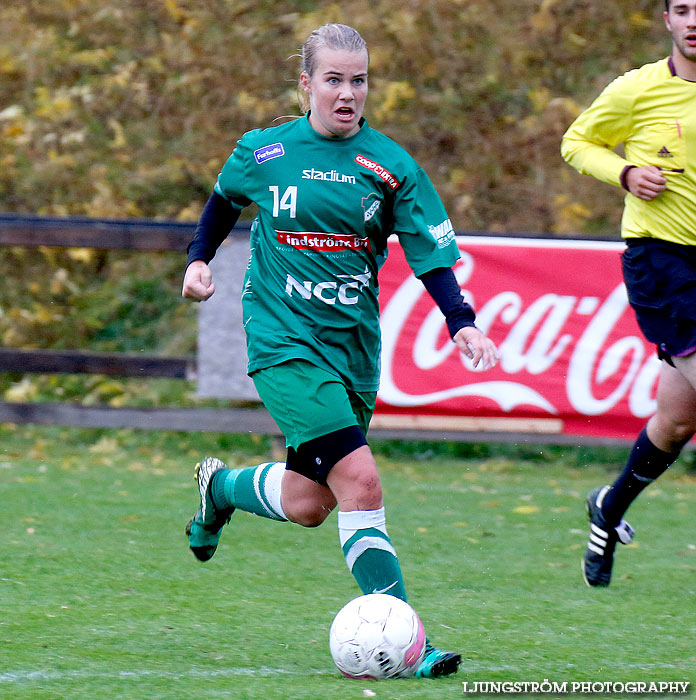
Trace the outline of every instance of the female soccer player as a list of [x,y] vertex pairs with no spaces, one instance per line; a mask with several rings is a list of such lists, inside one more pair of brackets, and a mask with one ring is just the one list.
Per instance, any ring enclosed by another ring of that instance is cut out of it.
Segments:
[[[287,461],[230,470],[217,458],[206,458],[195,468],[201,505],[186,529],[191,550],[203,562],[214,555],[223,527],[236,509],[309,527],[319,526],[337,505],[341,547],[348,565],[363,593],[381,592],[407,599],[397,555],[387,533],[379,473],[365,436],[374,409],[379,378],[380,339],[377,274],[386,257],[388,235],[397,234],[411,267],[443,310],[452,339],[475,366],[493,367],[499,358],[494,344],[474,326],[474,311],[463,300],[451,267],[459,257],[451,223],[431,182],[413,158],[392,140],[370,128],[362,115],[368,91],[368,50],[357,30],[336,23],[315,29],[303,45],[299,91],[309,108],[304,117],[275,127],[250,131],[243,136],[222,169],[190,245],[182,295],[204,301],[215,291],[208,263],[245,206],[255,203],[259,210],[251,230],[251,252],[242,297],[248,353],[248,371],[263,402],[283,432],[287,446]],[[456,672],[461,655],[429,646],[417,674],[429,678]]]
[[[629,299],[645,338],[656,344],[662,363],[657,394],[657,409],[637,438],[623,471],[612,484],[593,489],[586,500],[590,524],[590,538],[581,564],[587,585],[605,587],[610,584],[616,544],[631,542],[634,532],[622,517],[641,491],[667,470],[696,431],[696,230],[696,181],[694,174],[696,119],[696,0],[665,0],[664,20],[673,40],[671,56],[629,72],[613,81],[564,134],[562,156],[581,172],[627,190],[621,232],[627,244],[623,257],[623,271]],[[623,141],[625,158],[612,150]]]

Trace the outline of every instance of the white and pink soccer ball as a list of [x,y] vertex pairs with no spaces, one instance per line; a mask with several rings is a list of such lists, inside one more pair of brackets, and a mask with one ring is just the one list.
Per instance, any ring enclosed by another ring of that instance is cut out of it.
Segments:
[[415,673],[425,654],[425,634],[423,626],[416,612],[403,600],[387,594],[367,594],[349,601],[336,615],[330,629],[330,651],[337,668],[345,677],[372,680],[409,677]]

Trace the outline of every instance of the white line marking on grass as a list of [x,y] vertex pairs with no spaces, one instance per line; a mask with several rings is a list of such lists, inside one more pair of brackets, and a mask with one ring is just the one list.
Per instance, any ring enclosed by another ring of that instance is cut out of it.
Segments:
[[[73,670],[59,671],[39,669],[0,672],[0,684],[18,684],[36,682],[65,681],[85,679],[92,680],[140,680],[146,678],[159,678],[171,680],[186,678],[218,678],[243,676],[260,678],[278,676],[309,676],[337,675],[337,671],[329,669],[298,669],[263,667],[255,668],[233,667],[232,668],[211,670],[192,668],[185,671],[172,672],[143,669],[127,671],[105,671]],[[522,672],[521,666],[507,664],[490,664],[473,662],[461,664],[459,676],[466,673],[511,672]],[[663,662],[649,662],[644,664],[635,663],[621,664],[617,669],[639,669],[644,670],[661,668],[666,669],[685,668],[678,664]]]
[[75,670],[57,671],[40,669],[36,670],[23,670],[0,672],[0,683],[22,683],[38,681],[58,681],[88,679],[106,680],[111,679],[130,679],[137,680],[150,677],[154,678],[175,679],[198,677],[209,678],[243,676],[271,677],[277,675],[303,676],[312,675],[335,675],[338,671],[312,669],[314,670],[264,667],[257,668],[234,668],[210,670],[192,668],[183,672],[177,672],[157,671],[149,669],[142,669],[131,671],[121,671],[107,672],[83,670]]
[[[497,672],[501,671],[516,672],[529,671],[528,665],[523,669],[519,666],[508,664],[467,663],[463,661],[459,668],[460,676],[464,673]],[[669,662],[648,662],[644,663],[628,663],[616,664],[614,670],[620,672],[622,668],[631,670],[638,669],[644,670],[655,669],[685,669],[690,667],[690,664],[680,664]],[[571,669],[576,666],[573,664],[567,664],[565,669]]]

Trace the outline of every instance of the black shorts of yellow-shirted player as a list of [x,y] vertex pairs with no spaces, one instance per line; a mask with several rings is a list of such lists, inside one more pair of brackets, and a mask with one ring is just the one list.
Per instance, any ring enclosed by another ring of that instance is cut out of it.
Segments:
[[[299,92],[309,103],[304,117],[270,128],[246,132],[225,164],[190,244],[182,296],[203,302],[215,291],[208,264],[245,206],[255,202],[259,210],[251,234],[251,253],[242,296],[243,318],[249,358],[248,371],[263,402],[283,432],[288,450],[287,462],[270,462],[242,469],[228,469],[218,458],[205,458],[197,467],[200,507],[187,527],[190,549],[205,562],[215,552],[223,528],[236,509],[270,518],[316,528],[336,507],[340,542],[348,566],[363,593],[379,592],[407,599],[397,554],[388,535],[379,472],[366,438],[378,388],[380,335],[377,274],[386,257],[386,239],[392,234],[398,236],[406,259],[442,311],[452,340],[474,365],[488,370],[499,361],[495,344],[474,326],[475,313],[464,301],[452,268],[460,255],[449,218],[429,178],[411,156],[395,142],[369,127],[362,115],[367,91],[368,51],[358,31],[344,25],[326,25],[314,31],[303,45]],[[456,672],[462,657],[457,653],[439,650],[427,643],[427,653],[415,675],[431,678]]]
[[[644,337],[657,345],[661,361],[656,409],[635,442],[622,472],[612,484],[592,489],[585,502],[590,522],[589,540],[581,563],[584,579],[589,586],[604,587],[610,585],[616,544],[630,542],[635,532],[622,517],[641,492],[667,470],[696,432],[696,228],[696,184],[686,136],[696,131],[696,0],[665,0],[664,20],[672,39],[671,56],[621,75],[575,120],[563,137],[562,156],[581,172],[627,190],[621,233],[628,245],[622,256],[622,268],[629,299]],[[613,150],[620,142],[624,144],[625,158]]]

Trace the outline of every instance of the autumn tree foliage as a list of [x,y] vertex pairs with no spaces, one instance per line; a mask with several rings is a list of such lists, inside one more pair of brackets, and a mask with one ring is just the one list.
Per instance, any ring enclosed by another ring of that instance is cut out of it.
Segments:
[[658,0],[518,0],[442,0],[386,2],[351,0],[339,3],[273,0],[7,0],[0,8],[0,207],[2,211],[62,215],[196,219],[223,162],[244,130],[273,124],[277,118],[296,114],[297,49],[310,30],[327,21],[351,23],[362,32],[371,50],[371,92],[365,113],[369,121],[411,150],[435,182],[458,230],[532,231],[565,235],[617,232],[621,193],[578,177],[559,159],[559,139],[572,118],[616,74],[666,54],[669,47]]

